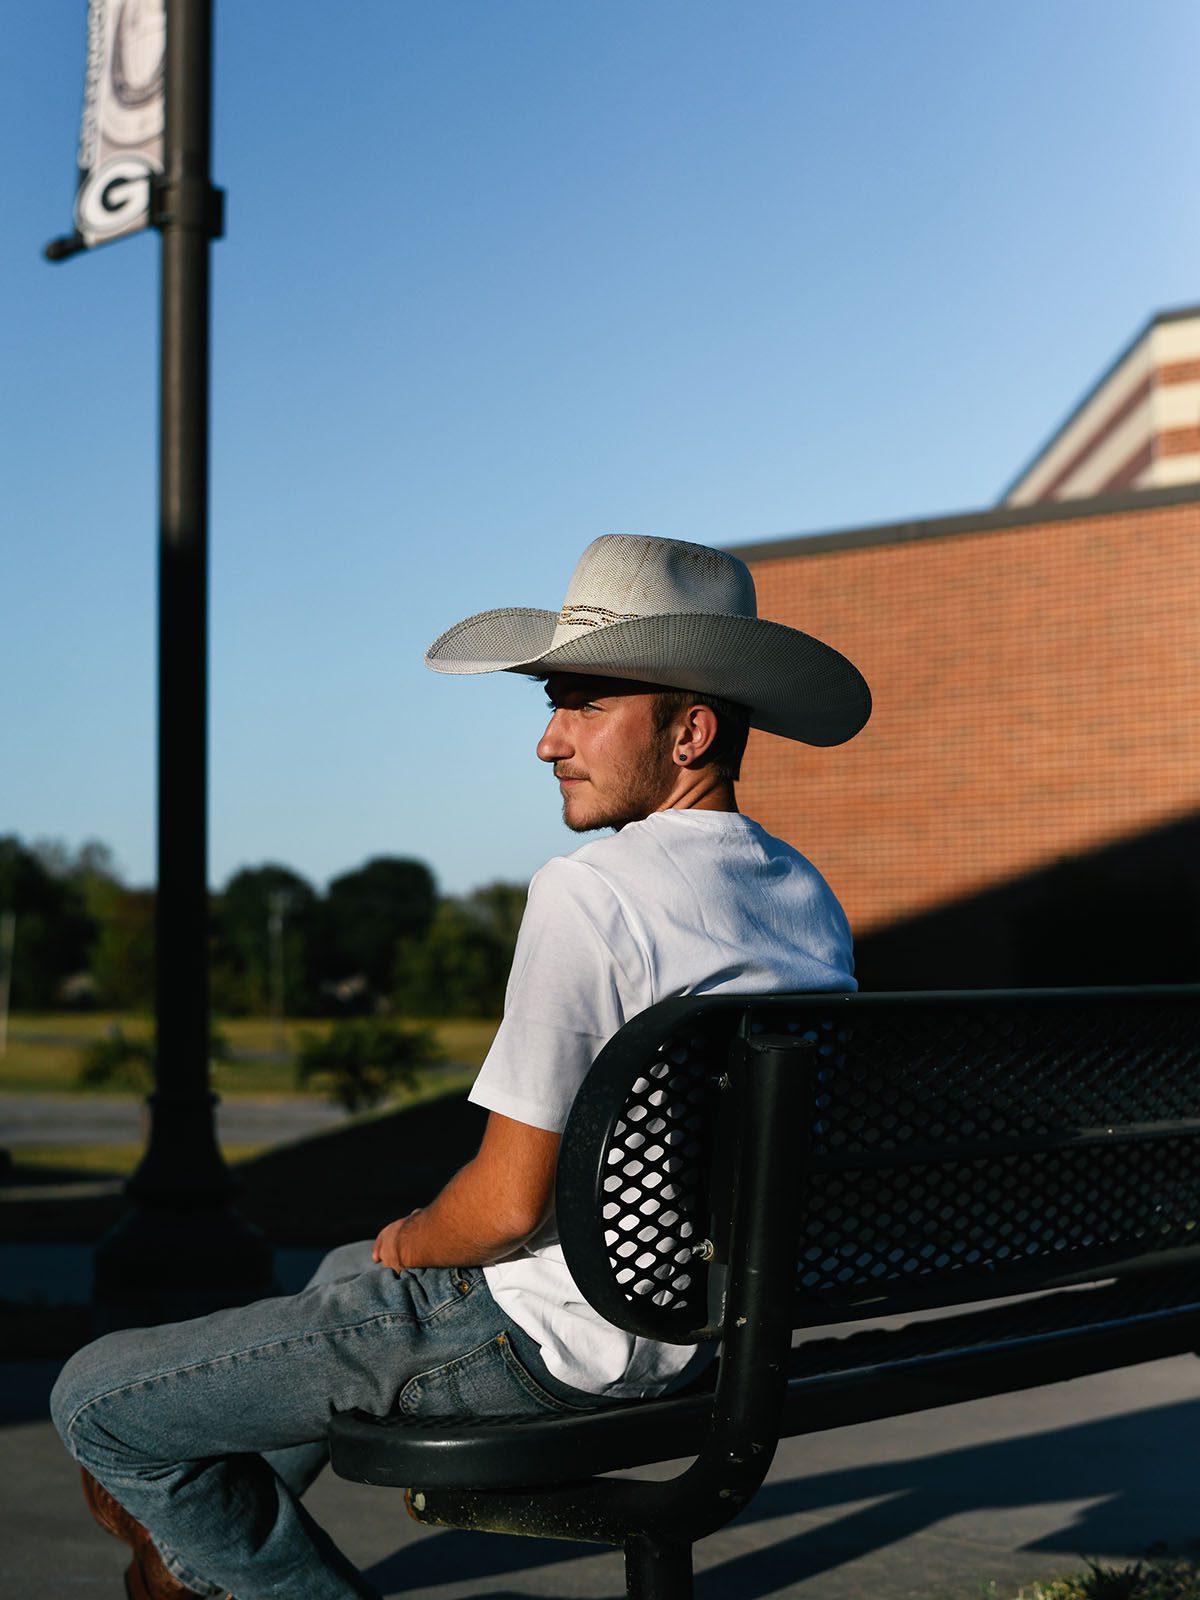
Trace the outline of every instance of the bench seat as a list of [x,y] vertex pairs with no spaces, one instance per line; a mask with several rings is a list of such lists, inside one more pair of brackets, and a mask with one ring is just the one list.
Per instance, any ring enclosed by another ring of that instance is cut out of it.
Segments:
[[[1150,1273],[1111,1285],[1061,1292],[962,1313],[806,1340],[793,1349],[780,1434],[787,1436],[939,1406],[1200,1349],[1200,1271],[1167,1280]],[[469,1422],[345,1413],[335,1417],[330,1432],[333,1467],[340,1476],[381,1486],[486,1488],[557,1482],[693,1455],[699,1451],[712,1415],[712,1390],[700,1386],[679,1397],[609,1406],[552,1417],[479,1418]]]

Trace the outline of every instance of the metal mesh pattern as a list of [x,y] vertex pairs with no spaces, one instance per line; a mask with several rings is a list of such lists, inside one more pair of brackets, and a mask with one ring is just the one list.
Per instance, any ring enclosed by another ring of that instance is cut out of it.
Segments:
[[810,1138],[810,1178],[801,1226],[797,1287],[814,1316],[904,1297],[944,1302],[965,1294],[968,1279],[997,1294],[1023,1274],[1052,1279],[1200,1243],[1200,1122],[1200,1049],[1196,1000],[1095,996],[853,1003],[820,1014],[808,1000],[792,1011],[776,1002],[751,1026],[803,1034],[814,1042],[819,1060]]
[[711,1040],[680,1035],[666,1039],[645,1071],[633,1082],[604,1154],[602,1217],[605,1243],[615,1280],[626,1300],[643,1299],[684,1321],[701,1321],[707,1293],[703,1269],[710,1128],[708,1110],[714,1092]]
[[1171,1122],[1200,1116],[1200,1004],[1177,1001],[1143,1006],[1098,996],[1094,999],[955,1003],[855,1004],[815,1019],[811,1002],[790,1016],[771,1007],[750,1029],[801,1033],[815,1041],[822,1061],[813,1148],[817,1153],[872,1152],[913,1145],[981,1144],[1089,1129]]
[[1200,1241],[1200,1169],[1194,1138],[1180,1138],[1008,1156],[984,1161],[813,1174],[799,1248],[799,1277],[802,1290],[823,1295],[965,1268],[997,1275],[1009,1264],[1041,1267],[1049,1277],[1056,1265],[1065,1273]]

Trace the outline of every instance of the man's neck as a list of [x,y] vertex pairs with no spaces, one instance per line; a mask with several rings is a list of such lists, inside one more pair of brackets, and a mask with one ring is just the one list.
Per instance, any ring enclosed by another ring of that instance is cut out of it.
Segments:
[[733,784],[727,780],[716,778],[701,772],[681,772],[669,795],[655,810],[703,810],[735,813],[739,811]]

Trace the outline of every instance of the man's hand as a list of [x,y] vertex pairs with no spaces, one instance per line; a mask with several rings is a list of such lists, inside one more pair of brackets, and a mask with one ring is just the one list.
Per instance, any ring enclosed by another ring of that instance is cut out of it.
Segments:
[[372,1259],[394,1271],[415,1267],[463,1267],[489,1264],[513,1253],[539,1229],[552,1210],[555,1173],[560,1136],[491,1112],[479,1152],[427,1207],[416,1210],[382,1228],[375,1242]]
[[417,1208],[405,1217],[391,1223],[381,1230],[375,1241],[372,1253],[372,1260],[398,1272],[404,1264],[401,1258],[400,1241],[402,1230],[420,1213],[422,1208]]

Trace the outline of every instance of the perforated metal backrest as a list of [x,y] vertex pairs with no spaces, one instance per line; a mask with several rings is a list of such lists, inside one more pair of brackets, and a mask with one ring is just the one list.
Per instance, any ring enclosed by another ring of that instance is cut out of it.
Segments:
[[576,1281],[602,1314],[640,1334],[684,1342],[711,1334],[736,1151],[724,1147],[726,1092],[736,1037],[761,1031],[805,1037],[812,1044],[810,1108],[800,1127],[779,1129],[807,1173],[799,1226],[795,1322],[809,1324],[1081,1281],[1165,1260],[1200,1243],[1200,988],[1147,990],[844,996],[704,997],[664,1002],[625,1027],[599,1057],[573,1111],[560,1162],[559,1227]]
[[593,1306],[619,1325],[653,1338],[690,1343],[708,1323],[712,1169],[722,1087],[731,1039],[745,1009],[742,1003],[702,998],[662,1002],[627,1024],[599,1055],[573,1106],[560,1153],[557,1192],[558,1230],[574,1278]]
[[749,1028],[811,1030],[820,1058],[798,1253],[799,1320],[817,1321],[1090,1279],[1200,1245],[1200,991],[1174,989],[891,997],[861,996],[834,1008],[772,1001],[748,1011]]

